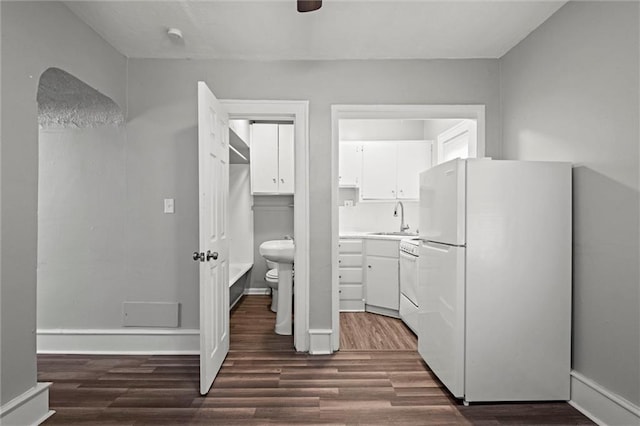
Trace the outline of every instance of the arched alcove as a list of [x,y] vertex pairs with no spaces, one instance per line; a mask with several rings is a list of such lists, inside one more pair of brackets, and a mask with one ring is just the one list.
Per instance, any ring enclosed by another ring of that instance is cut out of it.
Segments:
[[70,330],[117,327],[121,325],[121,306],[124,288],[124,249],[126,190],[126,137],[123,111],[114,101],[64,70],[49,67],[40,77],[37,95],[39,136],[38,193],[38,239],[37,308],[38,350],[51,349],[43,345],[52,330]]
[[120,107],[111,99],[72,75],[58,68],[48,68],[40,77],[37,95],[38,111],[38,121],[40,128],[89,128],[110,125],[118,126],[124,124],[124,116]]

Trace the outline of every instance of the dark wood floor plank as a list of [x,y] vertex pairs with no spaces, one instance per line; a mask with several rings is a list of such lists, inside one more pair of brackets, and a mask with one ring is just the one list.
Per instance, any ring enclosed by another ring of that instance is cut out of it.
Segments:
[[294,352],[292,336],[278,336],[274,332],[275,315],[269,309],[269,297],[249,296],[242,299],[231,312],[230,351],[209,393],[204,397],[199,395],[199,356],[122,356],[38,355],[39,381],[54,380],[50,393],[50,407],[58,412],[47,421],[45,425],[131,425],[272,425],[276,424],[307,425],[450,425],[561,424],[592,425],[589,420],[566,403],[483,404],[466,407],[452,397],[433,374],[416,351],[417,339],[399,320],[372,314],[341,314],[341,351],[331,355],[314,356]]

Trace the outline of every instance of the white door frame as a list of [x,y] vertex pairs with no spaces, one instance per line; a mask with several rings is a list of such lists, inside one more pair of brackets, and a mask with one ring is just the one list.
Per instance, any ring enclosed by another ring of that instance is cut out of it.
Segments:
[[295,319],[293,325],[294,346],[297,351],[305,352],[309,350],[309,250],[310,246],[309,237],[309,130],[308,118],[309,101],[255,100],[220,100],[228,111],[230,119],[293,119],[295,124],[295,172],[294,207],[294,225],[295,253],[294,257],[295,271],[295,280],[294,303]]
[[331,247],[332,279],[332,347],[333,351],[339,350],[339,333],[340,329],[339,314],[338,242],[339,238],[338,190],[339,141],[339,120],[344,119],[417,119],[421,120],[430,119],[472,119],[477,121],[477,157],[485,157],[485,105],[332,105],[331,110],[332,139],[331,180],[331,217],[332,239]]

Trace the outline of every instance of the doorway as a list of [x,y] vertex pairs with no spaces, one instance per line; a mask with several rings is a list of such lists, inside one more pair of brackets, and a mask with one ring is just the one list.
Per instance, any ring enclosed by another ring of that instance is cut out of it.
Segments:
[[295,271],[295,281],[294,304],[295,320],[293,324],[293,338],[296,351],[303,352],[309,350],[308,317],[309,302],[308,297],[309,275],[309,181],[308,166],[309,162],[308,145],[309,128],[308,123],[308,101],[269,101],[235,100],[220,100],[229,114],[229,120],[272,121],[294,122],[294,175],[295,179],[293,200],[294,218],[295,253],[294,257]]
[[[485,118],[483,105],[333,105],[332,110],[332,342],[334,352],[340,348],[340,311],[371,312],[398,318],[400,298],[398,264],[398,242],[402,236],[417,235],[419,186],[417,179],[418,172],[455,156],[483,157],[485,152]],[[352,238],[366,231],[393,234],[388,241],[368,242],[361,238]],[[387,226],[389,218],[398,215],[399,230],[381,229]],[[349,240],[339,240],[342,228],[354,231]],[[409,226],[405,212],[413,224]],[[380,281],[380,286],[373,285],[375,280]]]

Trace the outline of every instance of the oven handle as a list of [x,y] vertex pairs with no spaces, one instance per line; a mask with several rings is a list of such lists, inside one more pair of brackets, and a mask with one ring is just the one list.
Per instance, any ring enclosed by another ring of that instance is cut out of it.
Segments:
[[403,258],[414,261],[417,261],[418,257],[406,252],[402,251],[401,250],[399,254],[401,258]]

